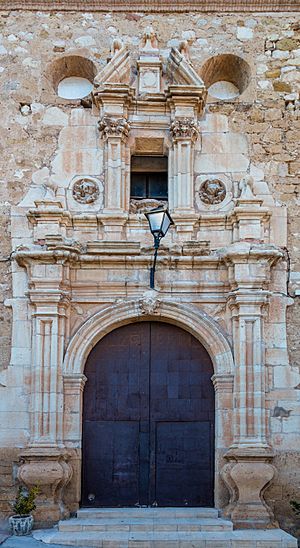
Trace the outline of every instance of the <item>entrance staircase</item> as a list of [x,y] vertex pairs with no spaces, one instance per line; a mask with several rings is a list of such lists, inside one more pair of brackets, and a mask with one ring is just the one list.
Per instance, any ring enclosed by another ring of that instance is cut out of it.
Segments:
[[297,540],[280,529],[263,531],[253,530],[233,531],[232,522],[219,517],[218,510],[211,508],[104,508],[102,509],[82,509],[77,512],[77,517],[72,519],[59,522],[58,527],[50,530],[39,530],[33,532],[33,537],[42,542],[84,548],[92,547],[103,548],[232,548],[257,548],[263,546],[267,548],[297,548]]

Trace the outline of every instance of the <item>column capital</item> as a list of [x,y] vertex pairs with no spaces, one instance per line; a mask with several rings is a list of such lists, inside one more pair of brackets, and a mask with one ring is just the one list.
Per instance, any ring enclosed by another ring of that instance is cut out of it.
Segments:
[[269,295],[270,297],[270,292],[266,290],[255,289],[244,289],[242,288],[235,291],[231,291],[228,295],[227,303],[232,312],[233,316],[239,315],[252,316],[260,316],[263,312],[264,307],[268,305]]
[[197,123],[194,118],[177,118],[172,121],[170,128],[170,131],[174,142],[177,142],[179,140],[190,140],[191,142],[195,142],[199,135],[199,128]]
[[268,289],[271,279],[271,268],[284,256],[282,250],[276,246],[271,244],[262,244],[243,241],[244,242],[237,242],[228,246],[225,250],[221,250],[221,255],[228,269],[228,276],[230,287],[232,292],[242,293],[246,293],[259,295],[264,291]]
[[114,118],[107,116],[103,116],[98,124],[99,130],[103,139],[106,140],[109,138],[120,138],[123,140],[127,139],[130,129],[130,123],[127,118],[122,117],[120,118]]
[[63,375],[63,379],[64,389],[70,391],[79,389],[80,392],[83,392],[85,384],[87,380],[87,377],[83,374],[79,373],[79,374],[75,373],[73,374],[67,374]]
[[234,378],[233,374],[214,374],[211,379],[213,383],[215,390],[216,391],[221,390],[219,391],[233,393],[233,390]]

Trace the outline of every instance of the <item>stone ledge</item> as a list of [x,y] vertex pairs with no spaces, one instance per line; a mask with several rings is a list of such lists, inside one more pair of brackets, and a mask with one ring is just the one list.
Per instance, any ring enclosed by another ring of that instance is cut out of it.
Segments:
[[216,0],[211,2],[207,0],[132,0],[129,2],[126,0],[104,0],[102,3],[97,0],[35,0],[2,0],[0,4],[0,9],[4,10],[51,11],[94,11],[98,12],[117,11],[135,12],[140,11],[169,12],[185,12],[189,11],[206,12],[249,12],[253,11],[258,12],[287,12],[300,11],[300,0],[287,0],[283,1],[279,0]]

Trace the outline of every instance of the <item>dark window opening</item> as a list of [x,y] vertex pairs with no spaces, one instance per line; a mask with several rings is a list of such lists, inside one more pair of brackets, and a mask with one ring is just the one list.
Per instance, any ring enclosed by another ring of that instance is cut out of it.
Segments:
[[168,180],[167,157],[161,156],[133,156],[131,160],[131,199],[145,199],[150,198],[160,200],[168,200]]

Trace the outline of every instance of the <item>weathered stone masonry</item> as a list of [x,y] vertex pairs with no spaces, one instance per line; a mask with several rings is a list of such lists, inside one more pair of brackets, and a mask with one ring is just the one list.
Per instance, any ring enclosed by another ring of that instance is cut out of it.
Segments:
[[[142,317],[167,320],[188,329],[206,345],[214,363],[217,415],[215,504],[240,527],[247,519],[257,526],[276,523],[295,533],[294,518],[288,501],[296,498],[296,480],[299,455],[299,394],[300,326],[299,303],[300,280],[299,231],[299,89],[300,30],[298,13],[154,13],[2,11],[0,20],[1,168],[1,321],[0,426],[1,514],[8,515],[19,479],[29,485],[40,482],[47,502],[40,505],[39,521],[54,520],[76,509],[80,499],[81,396],[84,389],[84,364],[91,347],[112,328]],[[159,291],[153,295],[147,292],[152,243],[143,214],[130,211],[130,156],[143,150],[150,154],[156,145],[169,159],[169,205],[176,225],[165,240],[158,264],[157,283]],[[56,92],[58,81],[73,71],[95,81],[93,102],[61,99]],[[207,93],[215,75],[234,82],[241,92],[236,99],[220,100]],[[248,74],[229,58],[217,57],[220,53],[243,58]],[[245,481],[253,472],[256,486],[247,499]],[[149,24],[156,30],[148,41],[142,37]],[[155,80],[146,80],[150,57]],[[123,42],[110,52],[114,38]]]

